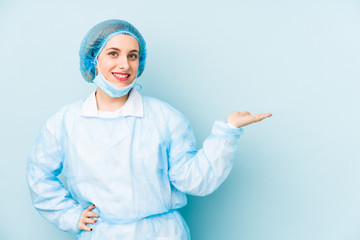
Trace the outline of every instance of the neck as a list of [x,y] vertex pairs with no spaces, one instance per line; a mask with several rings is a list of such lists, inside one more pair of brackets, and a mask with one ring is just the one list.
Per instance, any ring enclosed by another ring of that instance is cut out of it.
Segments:
[[129,96],[129,94],[130,92],[123,96],[122,97],[112,98],[99,88],[97,88],[95,96],[96,96],[97,105],[97,109],[100,111],[104,111],[113,112],[121,108],[126,102]]

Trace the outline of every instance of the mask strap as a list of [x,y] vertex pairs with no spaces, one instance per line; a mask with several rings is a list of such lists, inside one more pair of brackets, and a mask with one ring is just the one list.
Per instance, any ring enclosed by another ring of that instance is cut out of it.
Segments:
[[140,91],[142,90],[142,85],[138,83],[136,83],[135,86],[136,87],[138,88],[135,90]]

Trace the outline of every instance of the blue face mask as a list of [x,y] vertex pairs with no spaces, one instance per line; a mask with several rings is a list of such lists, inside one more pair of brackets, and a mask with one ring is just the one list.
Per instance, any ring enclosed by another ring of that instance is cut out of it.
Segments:
[[97,86],[109,96],[112,98],[121,97],[125,95],[134,87],[136,80],[135,78],[132,83],[130,85],[123,87],[119,87],[106,80],[102,73],[99,71],[98,70],[98,74],[93,81]]

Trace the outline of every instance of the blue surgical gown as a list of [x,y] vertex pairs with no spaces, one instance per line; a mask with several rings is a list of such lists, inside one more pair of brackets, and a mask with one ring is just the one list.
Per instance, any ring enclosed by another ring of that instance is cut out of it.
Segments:
[[[243,132],[243,128],[232,128],[223,121],[215,121],[210,134],[205,140],[201,149],[197,150],[193,131],[187,119],[178,111],[168,104],[154,98],[142,96],[133,89],[125,106],[131,109],[135,109],[134,114],[108,118],[84,114],[84,104],[90,100],[85,99],[64,107],[46,121],[41,128],[40,134],[29,156],[27,170],[27,179],[34,206],[43,217],[64,231],[77,233],[77,239],[129,239],[187,240],[191,238],[187,225],[177,210],[187,204],[186,194],[202,196],[212,193],[225,179],[231,170],[237,147],[237,140]],[[81,231],[77,228],[82,211],[92,203],[96,205],[95,211],[99,214],[98,223],[87,225],[93,228],[93,232]],[[62,172],[68,188],[64,187],[57,177]]]

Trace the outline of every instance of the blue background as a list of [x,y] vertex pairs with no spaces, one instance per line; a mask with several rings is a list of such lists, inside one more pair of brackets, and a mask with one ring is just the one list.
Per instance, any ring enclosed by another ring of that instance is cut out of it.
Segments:
[[140,80],[143,86],[142,94],[154,96],[171,104],[184,113],[192,123],[199,146],[209,133],[214,120],[226,117],[231,111],[272,112],[273,117],[247,127],[239,142],[239,153],[230,176],[216,192],[204,198],[190,196],[188,205],[181,210],[190,228],[194,240],[240,239],[245,240],[323,240],[360,240],[360,141],[359,112],[360,42],[360,0],[313,0],[295,1],[283,0],[161,1],[4,1],[0,2],[0,79],[1,83],[0,194],[0,239],[74,240],[74,235],[61,232],[47,222],[33,209],[25,179],[26,159],[42,123],[63,105],[88,96],[95,87],[83,80],[79,71],[78,51],[82,38],[92,26],[103,20],[117,18],[128,20],[138,28],[147,41],[149,55],[146,68]]

